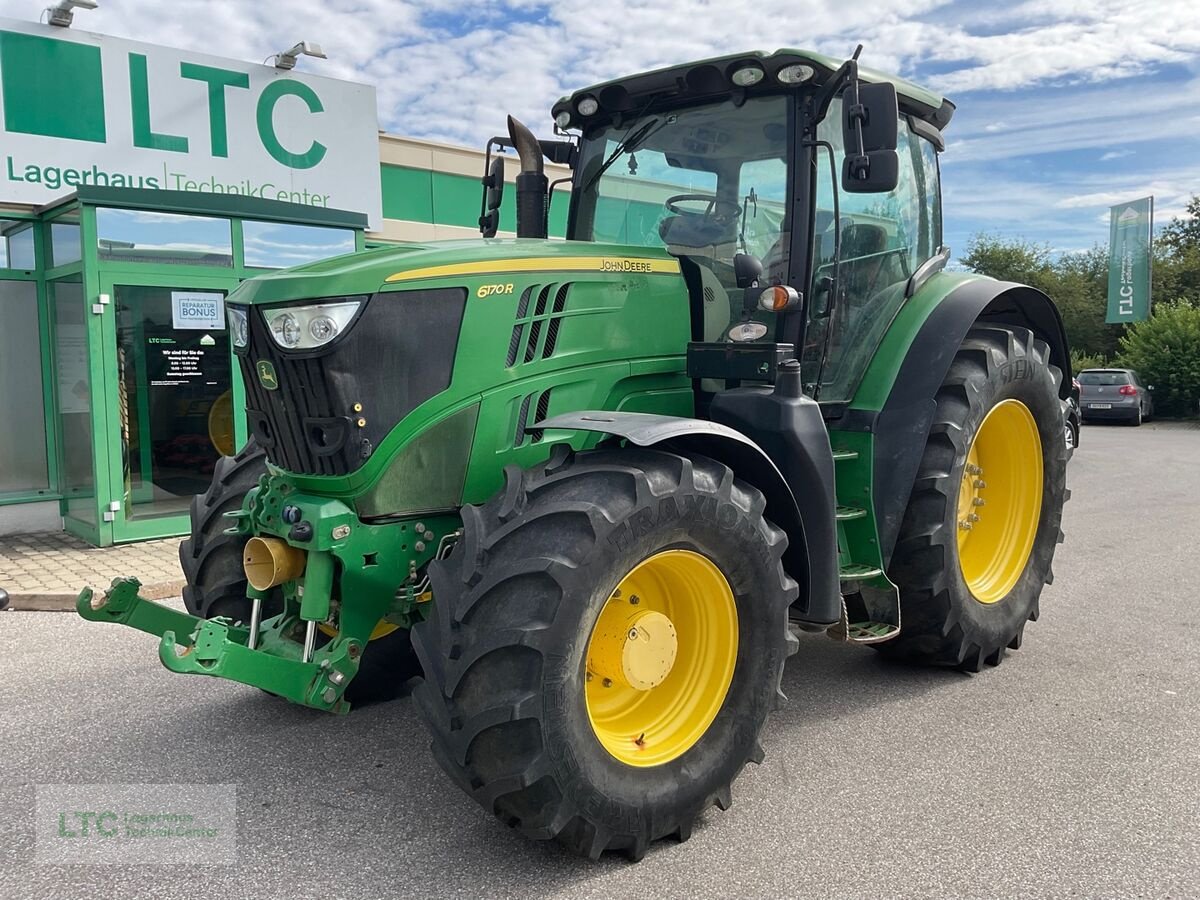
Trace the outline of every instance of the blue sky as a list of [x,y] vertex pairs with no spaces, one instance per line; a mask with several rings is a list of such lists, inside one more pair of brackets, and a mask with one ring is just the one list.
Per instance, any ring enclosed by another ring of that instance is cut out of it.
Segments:
[[[863,42],[865,64],[900,74],[948,94],[958,107],[942,160],[947,244],[960,253],[973,233],[983,231],[1045,243],[1057,251],[1079,250],[1107,240],[1107,206],[1154,193],[1159,224],[1181,212],[1190,193],[1200,193],[1200,17],[1195,0],[1019,0],[1002,4],[975,0],[602,0],[290,0],[286,4],[252,0],[100,0],[100,9],[76,14],[77,28],[256,61],[301,39],[321,42],[330,59],[301,61],[308,71],[373,83],[378,91],[381,128],[397,133],[475,146],[502,130],[507,111],[548,134],[550,105],[558,96],[585,85],[647,68],[741,50],[805,47],[841,57]],[[0,0],[0,15],[31,20],[44,4],[35,0]]]

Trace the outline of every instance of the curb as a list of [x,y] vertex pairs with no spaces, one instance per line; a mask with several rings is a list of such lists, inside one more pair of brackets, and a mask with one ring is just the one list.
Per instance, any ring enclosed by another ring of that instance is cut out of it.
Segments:
[[[24,593],[14,592],[9,595],[8,611],[74,612],[78,593]],[[169,599],[180,596],[186,581],[180,580],[149,585],[143,585],[139,591],[140,596],[149,600],[158,600]]]

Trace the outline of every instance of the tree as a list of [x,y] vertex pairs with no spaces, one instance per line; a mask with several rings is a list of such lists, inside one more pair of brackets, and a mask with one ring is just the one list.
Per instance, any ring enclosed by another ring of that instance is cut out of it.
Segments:
[[1149,319],[1131,324],[1120,341],[1120,364],[1137,370],[1144,383],[1155,385],[1154,398],[1156,412],[1166,415],[1195,415],[1200,401],[1200,307],[1187,301],[1158,303]]
[[1187,214],[1185,218],[1173,217],[1171,222],[1162,228],[1158,239],[1174,254],[1200,250],[1200,196],[1193,195],[1186,206]]

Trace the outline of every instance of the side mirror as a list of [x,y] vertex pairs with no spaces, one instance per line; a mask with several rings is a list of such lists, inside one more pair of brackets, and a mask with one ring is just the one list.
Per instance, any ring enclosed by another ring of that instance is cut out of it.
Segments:
[[738,253],[734,257],[733,262],[736,286],[743,289],[755,286],[763,274],[763,264],[758,258],[750,254]]
[[849,193],[867,193],[888,192],[895,189],[899,180],[898,130],[898,102],[894,84],[886,82],[878,84],[856,84],[857,102],[853,102],[855,90],[843,94],[843,142],[846,152],[842,173],[842,188]]
[[502,204],[504,187],[504,159],[500,156],[496,156],[491,163],[488,174],[481,179],[485,189],[484,205],[485,209],[479,220],[479,226],[483,237],[488,238],[494,237],[498,230],[500,215],[499,211]]

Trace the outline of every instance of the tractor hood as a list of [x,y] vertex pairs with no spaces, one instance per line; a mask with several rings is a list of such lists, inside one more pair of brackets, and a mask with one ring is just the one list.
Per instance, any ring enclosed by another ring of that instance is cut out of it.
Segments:
[[[250,279],[229,296],[230,317],[241,323],[232,338],[246,390],[246,412],[250,430],[274,466],[303,476],[349,476],[368,465],[385,439],[407,415],[451,387],[461,333],[478,357],[494,363],[468,366],[458,375],[459,401],[512,377],[512,361],[504,367],[505,353],[516,352],[510,336],[520,295],[528,298],[533,281],[542,282],[536,314],[546,318],[554,313],[544,311],[551,283],[561,283],[556,304],[575,283],[582,296],[612,297],[610,282],[639,280],[656,273],[656,296],[679,298],[673,347],[685,343],[689,319],[678,261],[660,249],[533,239],[475,240],[403,245],[330,259]],[[622,339],[645,348],[648,323],[638,323],[636,339],[613,327],[601,357],[622,353]],[[661,315],[664,304],[649,303],[645,315]],[[607,315],[609,307],[599,300],[592,314]],[[540,347],[543,357],[549,356],[554,340],[548,344]],[[543,322],[528,326],[532,336]]]
[[664,250],[620,245],[540,239],[471,239],[467,240],[404,244],[341,256],[256,277],[243,283],[229,298],[231,304],[271,304],[303,300],[374,294],[381,290],[399,290],[435,283],[469,284],[490,275],[542,271],[586,271],[620,273],[678,273],[678,263]]

